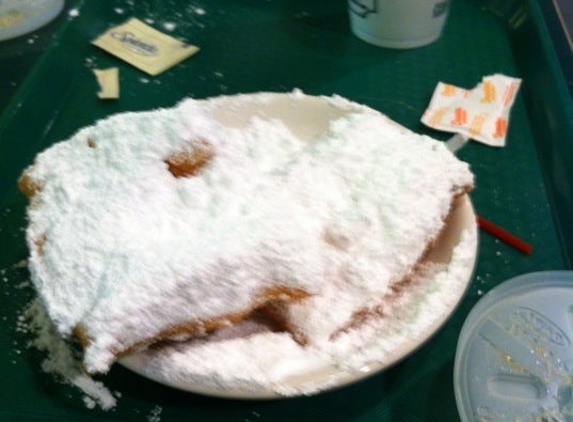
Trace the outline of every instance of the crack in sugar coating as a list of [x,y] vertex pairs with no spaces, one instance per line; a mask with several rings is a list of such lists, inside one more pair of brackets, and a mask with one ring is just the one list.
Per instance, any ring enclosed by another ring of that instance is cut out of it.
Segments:
[[[253,301],[252,306],[243,311],[233,313],[220,316],[209,320],[189,321],[181,324],[168,327],[154,337],[137,343],[126,349],[114,348],[112,352],[117,360],[118,359],[142,348],[146,348],[154,344],[162,343],[170,341],[181,341],[189,338],[206,336],[218,330],[241,323],[245,319],[257,316],[258,312],[270,303],[289,302],[301,300],[309,296],[307,292],[301,290],[278,287],[261,291]],[[73,337],[84,349],[88,347],[92,341],[87,332],[85,327],[80,324],[73,329]],[[268,321],[272,323],[279,327],[278,321]]]

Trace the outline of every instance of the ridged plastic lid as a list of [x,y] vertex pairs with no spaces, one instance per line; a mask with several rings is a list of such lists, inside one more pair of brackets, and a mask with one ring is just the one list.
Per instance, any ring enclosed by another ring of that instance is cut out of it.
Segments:
[[463,326],[458,343],[454,369],[454,384],[457,406],[463,422],[484,421],[573,421],[573,271],[556,271],[532,273],[513,278],[497,286],[484,296],[471,311]]
[[0,0],[0,41],[16,37],[33,31],[43,26],[53,20],[61,11],[64,4],[64,0]]

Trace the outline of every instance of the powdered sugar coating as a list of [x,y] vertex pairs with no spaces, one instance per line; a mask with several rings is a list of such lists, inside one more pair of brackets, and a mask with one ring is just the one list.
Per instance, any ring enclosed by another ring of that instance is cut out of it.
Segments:
[[[452,196],[459,195],[472,184],[472,177],[465,164],[457,160],[443,145],[429,138],[417,135],[385,120],[382,116],[359,113],[333,122],[326,142],[317,142],[313,154],[303,155],[296,170],[302,184],[315,186],[318,192],[327,192],[337,197],[327,197],[326,202],[329,213],[324,225],[328,238],[335,247],[328,249],[326,282],[319,293],[300,302],[282,307],[281,312],[289,327],[310,343],[326,342],[338,331],[346,326],[356,312],[375,310],[394,282],[399,282],[410,274],[414,265],[420,260],[428,246],[439,234],[452,205]],[[323,193],[321,200],[328,195]],[[331,167],[324,171],[324,166]]]
[[181,389],[219,396],[251,398],[308,395],[356,381],[390,365],[408,354],[427,339],[446,319],[464,291],[474,265],[477,242],[477,227],[465,229],[453,251],[451,261],[443,265],[433,265],[398,298],[386,302],[384,317],[371,319],[359,328],[341,334],[335,340],[303,347],[286,333],[277,333],[253,326],[252,322],[229,328],[206,340],[195,340],[146,351],[125,359],[127,366],[152,379]]
[[[65,336],[81,324],[90,340],[83,362],[89,371],[105,372],[119,352],[151,338],[166,328],[194,320],[203,320],[248,309],[254,296],[264,287],[281,286],[309,291],[319,302],[310,315],[300,318],[305,312],[289,314],[293,324],[310,338],[321,342],[373,296],[379,298],[421,257],[427,241],[437,234],[449,209],[451,197],[474,182],[466,164],[457,160],[438,142],[403,130],[375,111],[336,97],[324,100],[339,113],[325,133],[313,139],[299,139],[282,120],[253,117],[241,128],[221,124],[213,115],[222,98],[204,101],[186,100],[173,109],[117,115],[86,129],[39,155],[27,175],[41,188],[31,200],[27,235],[31,250],[30,265],[33,282],[58,329]],[[214,148],[214,157],[196,177],[174,178],[163,159],[192,146],[206,139]],[[239,98],[234,104],[239,108],[248,102],[263,105],[273,101],[273,96],[261,94]],[[305,96],[298,92],[290,95],[291,101],[303,101]],[[338,283],[335,296],[328,297],[328,288]]]

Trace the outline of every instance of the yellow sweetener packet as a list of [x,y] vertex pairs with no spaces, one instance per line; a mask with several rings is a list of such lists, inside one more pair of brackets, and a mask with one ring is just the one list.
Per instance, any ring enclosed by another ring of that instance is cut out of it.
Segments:
[[125,23],[110,29],[93,41],[93,44],[129,63],[139,69],[153,76],[159,74],[189,57],[199,51],[198,47],[184,43],[153,28],[136,18],[132,18]]

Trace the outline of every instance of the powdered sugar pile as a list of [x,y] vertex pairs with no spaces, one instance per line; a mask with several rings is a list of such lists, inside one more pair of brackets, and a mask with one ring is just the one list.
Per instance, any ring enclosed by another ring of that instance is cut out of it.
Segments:
[[[474,263],[477,234],[475,228],[464,231],[448,265],[433,266],[419,279],[408,287],[408,292],[387,306],[385,317],[372,320],[359,329],[344,334],[326,347],[302,347],[286,333],[272,332],[266,324],[251,319],[237,326],[221,330],[207,339],[200,339],[167,345],[128,356],[121,363],[156,381],[191,391],[224,396],[249,397],[271,397],[275,395],[290,395],[311,394],[358,379],[392,363],[405,355],[428,337],[445,319],[464,291]],[[81,360],[55,330],[39,300],[35,299],[28,305],[18,322],[19,330],[34,335],[29,345],[47,354],[41,368],[46,372],[54,375],[83,392],[85,407],[92,408],[97,406],[105,410],[114,408],[120,395],[109,390],[102,381],[95,381],[82,369]],[[156,406],[149,419],[157,418],[161,410]]]
[[[117,115],[86,129],[39,155],[27,175],[40,188],[32,198],[27,232],[32,280],[59,334],[66,337],[80,325],[89,339],[83,363],[91,371],[106,371],[115,359],[114,353],[153,338],[169,327],[249,310],[258,293],[272,287],[303,290],[314,296],[296,305],[279,309],[290,325],[310,342],[304,349],[288,334],[271,332],[253,320],[209,339],[184,343],[134,358],[151,359],[146,370],[165,383],[196,381],[216,389],[278,390],[292,387],[284,379],[325,365],[338,368],[346,361],[351,371],[370,362],[384,360],[396,344],[410,339],[433,318],[418,319],[428,304],[437,316],[440,302],[450,309],[448,297],[466,281],[475,249],[475,231],[464,236],[448,268],[427,275],[428,283],[413,284],[407,302],[414,315],[403,310],[394,318],[384,318],[384,325],[367,325],[357,339],[344,332],[333,342],[331,337],[358,311],[375,309],[393,285],[407,276],[441,229],[453,198],[474,182],[469,169],[438,142],[402,129],[376,111],[337,97],[311,99],[298,92],[280,97],[279,104],[296,115],[285,120],[264,113],[276,106],[277,96],[260,94],[200,101],[186,100],[173,109]],[[201,147],[207,141],[215,155],[196,176],[176,178],[167,170],[166,157]],[[303,109],[308,99],[327,113],[305,116]],[[302,137],[295,124],[304,119],[316,129]],[[267,350],[284,353],[285,359],[278,360]],[[231,115],[232,125],[218,114],[224,111]],[[244,117],[241,111],[254,107],[258,111]],[[388,343],[370,342],[381,335]]]
[[85,394],[84,399],[85,407],[92,408],[97,406],[106,411],[116,406],[116,397],[102,382],[96,381],[83,371],[80,359],[76,356],[73,349],[55,330],[41,302],[37,298],[28,305],[19,319],[20,332],[24,330],[34,335],[29,346],[45,353],[46,357],[41,364],[44,372],[51,374],[81,390]]
[[236,397],[269,397],[311,394],[358,380],[391,364],[405,356],[426,340],[447,318],[465,290],[473,268],[477,241],[477,229],[471,228],[462,234],[461,240],[454,250],[449,265],[430,265],[421,277],[409,285],[405,292],[386,306],[384,317],[374,318],[359,328],[340,335],[333,341],[316,346],[301,346],[286,332],[273,332],[254,321],[247,321],[240,325],[223,330],[207,340],[199,339],[145,351],[126,357],[121,363],[137,372],[159,382],[186,390],[213,395]]

